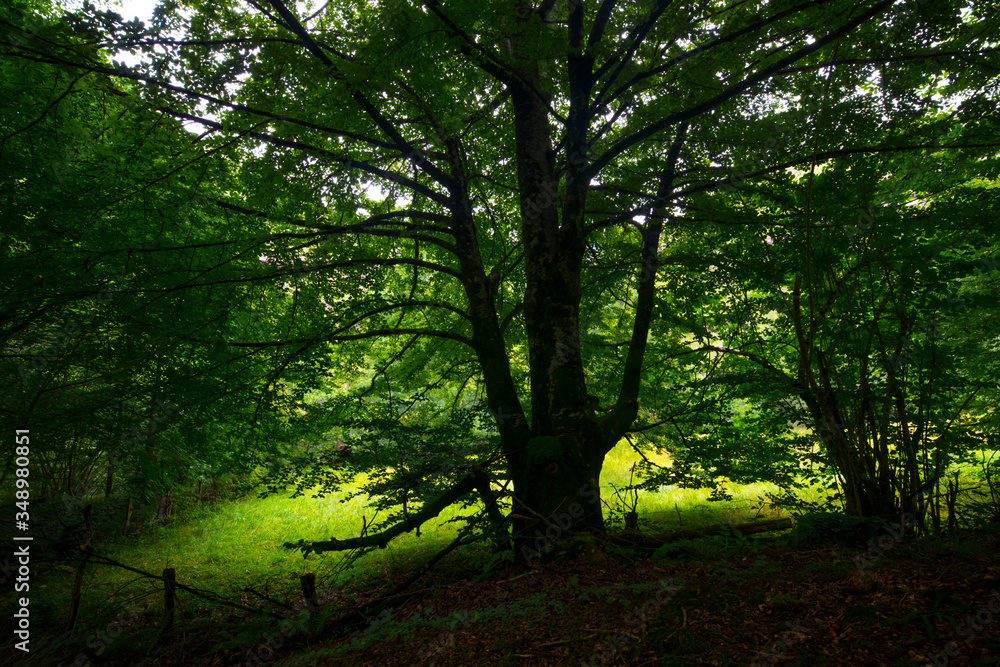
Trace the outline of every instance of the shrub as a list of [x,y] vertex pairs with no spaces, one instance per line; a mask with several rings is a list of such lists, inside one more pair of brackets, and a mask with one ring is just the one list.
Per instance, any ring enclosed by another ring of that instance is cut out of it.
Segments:
[[794,533],[795,544],[800,547],[815,547],[831,542],[853,547],[862,547],[878,535],[878,529],[885,521],[831,512],[809,512],[797,517]]

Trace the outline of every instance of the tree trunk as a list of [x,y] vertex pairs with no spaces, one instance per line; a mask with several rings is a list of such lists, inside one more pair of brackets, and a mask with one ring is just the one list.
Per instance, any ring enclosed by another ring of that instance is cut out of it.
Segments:
[[107,464],[105,491],[105,499],[109,498],[113,492],[114,468],[114,461],[113,457],[109,456]]
[[[583,456],[573,455],[560,443],[552,458],[540,460],[524,457],[527,461],[513,474],[514,500],[512,509],[515,538],[514,544],[516,553],[529,565],[561,539],[576,532],[604,532],[604,526],[599,481],[603,455],[585,461]],[[554,447],[558,439],[541,437],[528,444],[527,451],[544,451],[540,445],[551,443]]]
[[168,491],[165,493],[160,495],[159,504],[156,519],[158,521],[164,520],[164,518],[173,514],[172,507],[172,491]]
[[823,443],[832,464],[840,475],[843,493],[845,512],[851,515],[868,518],[880,517],[890,519],[897,517],[899,513],[898,499],[895,486],[888,476],[892,473],[891,469],[879,470],[865,464],[862,454],[869,444],[863,431],[855,430],[853,439],[844,428],[841,420],[843,412],[832,394],[818,396],[811,394],[802,396],[809,407],[813,421],[813,428]]
[[592,139],[589,135],[597,110],[591,102],[595,78],[593,56],[585,54],[584,7],[579,3],[569,3],[569,109],[559,146],[553,142],[548,77],[533,54],[528,25],[540,16],[526,3],[507,40],[515,66],[482,65],[504,84],[512,106],[525,289],[522,310],[528,350],[528,397],[521,396],[511,377],[511,365],[495,305],[497,278],[487,277],[480,256],[461,142],[457,137],[443,138],[449,156],[452,223],[473,330],[472,343],[483,371],[489,409],[496,419],[507,469],[512,479],[514,500],[512,510],[515,550],[529,562],[571,531],[604,531],[599,482],[604,456],[621,439],[637,415],[642,366],[654,301],[659,245],[668,193],[672,192],[675,166],[686,134],[686,124],[680,123],[658,181],[658,198],[642,228],[642,266],[638,269],[635,320],[619,389],[613,403],[598,414],[600,399],[589,394],[582,356],[580,334],[581,274],[587,242],[586,203],[590,183],[597,170],[588,153]]
[[812,421],[813,431],[820,437],[831,464],[840,474],[843,490],[845,511],[849,514],[862,517],[879,517],[892,519],[898,516],[896,491],[891,479],[892,469],[881,469],[865,460],[868,447],[867,436],[861,426],[851,429],[845,426],[851,422],[851,414],[840,401],[837,388],[832,378],[833,358],[832,349],[822,350],[815,344],[819,319],[810,314],[804,324],[802,315],[804,310],[809,313],[802,303],[802,276],[796,276],[793,292],[792,316],[798,347],[798,367],[794,388],[798,397],[807,405]]

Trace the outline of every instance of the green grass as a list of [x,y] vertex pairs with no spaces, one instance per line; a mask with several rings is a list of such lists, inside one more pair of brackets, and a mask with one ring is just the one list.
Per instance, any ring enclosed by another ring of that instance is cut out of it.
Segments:
[[[456,537],[459,524],[446,522],[458,513],[452,507],[423,527],[421,538],[412,532],[394,539],[388,548],[371,554],[354,564],[348,574],[333,576],[342,557],[336,554],[304,558],[300,552],[283,548],[282,543],[350,537],[359,534],[364,518],[372,520],[363,496],[340,503],[348,491],[360,486],[360,479],[352,488],[324,498],[290,498],[290,493],[272,495],[265,499],[253,497],[192,508],[168,524],[148,526],[140,537],[111,545],[107,553],[112,558],[146,572],[160,574],[164,568],[174,567],[179,582],[229,595],[251,586],[271,596],[295,595],[300,574],[315,572],[320,587],[358,585],[383,578],[386,573],[424,560]],[[733,501],[706,503],[709,491],[672,488],[640,493],[639,508],[644,519],[665,528],[742,520],[755,514],[753,508],[767,491],[774,490],[771,485],[757,484],[744,486],[730,485]],[[109,567],[91,566],[86,583],[93,595],[101,590],[101,597],[135,595],[150,589],[150,581],[136,581],[136,574]],[[632,464],[639,458],[627,447],[619,447],[607,457],[601,481],[602,497],[612,506],[616,505],[612,486],[627,486]]]
[[[446,522],[458,512],[452,507],[424,526],[421,538],[412,532],[396,538],[387,549],[373,552],[353,565],[347,572],[336,574],[342,554],[303,557],[300,552],[283,548],[282,543],[358,536],[364,518],[373,519],[363,497],[340,503],[347,489],[334,496],[289,498],[290,493],[272,495],[265,499],[251,497],[205,506],[194,506],[169,524],[147,526],[143,535],[109,544],[103,553],[135,568],[159,575],[166,566],[175,568],[178,582],[232,596],[249,586],[271,597],[296,599],[299,575],[316,572],[318,588],[363,587],[385,580],[387,574],[423,561],[456,537],[459,524]],[[709,491],[669,487],[639,494],[640,525],[653,532],[780,516],[780,511],[756,509],[766,506],[765,495],[778,490],[771,484],[727,485],[733,500],[708,502]],[[123,599],[136,598],[139,604],[159,604],[161,584],[114,567],[91,565],[86,573],[87,604],[120,603]],[[637,456],[630,448],[621,445],[607,456],[601,480],[602,498],[613,508],[621,509],[612,486],[626,487]],[[67,591],[73,575],[66,569],[55,571],[47,589]],[[660,456],[657,462],[666,463],[667,456]],[[260,602],[249,596],[247,602]]]
[[[374,551],[341,572],[344,554],[309,555],[283,548],[282,543],[358,536],[364,520],[373,518],[365,497],[339,502],[364,482],[360,479],[334,496],[290,498],[291,492],[197,505],[189,498],[175,499],[179,516],[165,524],[147,524],[141,536],[112,537],[99,544],[96,552],[157,576],[167,567],[175,568],[178,583],[213,592],[257,608],[264,603],[246,589],[251,587],[263,595],[288,603],[300,602],[299,576],[315,572],[321,598],[333,597],[326,609],[335,616],[340,614],[338,602],[351,605],[353,590],[377,594],[379,587],[394,581],[451,542],[457,534],[459,523],[446,523],[458,513],[453,507],[423,526],[421,538],[411,532],[394,539],[386,549]],[[92,562],[86,569],[81,624],[71,641],[81,645],[128,608],[146,620],[129,623],[134,631],[122,635],[119,641],[138,642],[150,650],[158,645],[163,601],[163,583],[122,569]],[[771,484],[725,485],[733,499],[708,502],[710,491],[668,487],[639,494],[640,529],[653,533],[724,523],[773,518],[784,513],[769,506],[766,496],[779,490]],[[201,601],[188,592],[179,591],[179,626],[195,631],[198,627],[211,627],[210,636],[251,646],[274,631],[270,618],[249,624],[231,617],[230,609]],[[74,568],[60,564],[32,581],[32,614],[39,628],[58,628],[65,623],[74,575]],[[607,506],[604,513],[618,521],[625,509],[613,491],[628,485],[637,454],[622,445],[607,455],[601,479],[601,495]],[[481,568],[488,558],[488,549],[475,544],[452,555],[457,566]],[[121,498],[103,510],[105,535],[120,531]],[[971,470],[962,470],[963,487],[972,483]],[[660,464],[669,464],[668,455],[652,457]],[[622,527],[612,521],[611,530]]]
[[[339,555],[304,558],[301,552],[284,548],[281,544],[302,539],[308,541],[350,537],[359,534],[364,517],[371,521],[372,513],[366,510],[365,499],[361,497],[342,503],[339,499],[347,495],[346,490],[335,496],[290,498],[288,493],[265,498],[249,497],[193,511],[171,523],[147,528],[140,539],[112,550],[111,556],[134,567],[158,574],[166,567],[175,567],[179,582],[196,581],[198,586],[221,592],[239,590],[249,584],[262,591],[292,591],[298,588],[298,576],[313,571],[322,586],[329,586],[331,576],[341,559]],[[426,525],[420,538],[413,533],[400,536],[387,549],[360,561],[352,569],[351,578],[361,580],[376,578],[386,570],[405,565],[439,549],[457,534],[455,524],[441,525],[456,512],[448,511]],[[103,585],[124,584],[132,575],[111,570],[100,578]],[[341,576],[334,583],[345,584],[348,578]]]
[[[769,483],[744,484],[726,483],[724,487],[733,500],[719,501],[708,501],[711,489],[692,489],[673,486],[664,487],[656,491],[639,491],[639,505],[640,523],[652,524],[665,530],[683,527],[687,528],[716,523],[738,522],[752,520],[756,517],[769,518],[783,514],[770,509],[758,510],[768,505],[766,498],[769,493],[778,493],[778,487]],[[606,456],[601,478],[601,497],[613,507],[620,506],[620,502],[615,495],[614,487],[621,489],[630,483],[632,466],[640,459],[629,446],[619,445]],[[669,455],[654,455],[649,458],[659,465],[669,465]]]

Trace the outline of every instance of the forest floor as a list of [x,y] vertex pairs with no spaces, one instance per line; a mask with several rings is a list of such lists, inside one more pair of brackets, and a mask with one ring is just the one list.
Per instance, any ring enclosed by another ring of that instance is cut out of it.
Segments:
[[352,667],[570,665],[1000,665],[1000,534],[966,531],[949,537],[898,540],[886,530],[880,537],[880,547],[831,544],[793,549],[781,538],[714,537],[675,543],[657,553],[657,559],[620,549],[565,557],[527,572],[506,571],[478,581],[445,561],[419,581],[394,607],[345,637],[270,622],[253,637],[219,643],[220,624],[178,629],[161,639],[153,657],[107,653],[93,665],[348,665]]

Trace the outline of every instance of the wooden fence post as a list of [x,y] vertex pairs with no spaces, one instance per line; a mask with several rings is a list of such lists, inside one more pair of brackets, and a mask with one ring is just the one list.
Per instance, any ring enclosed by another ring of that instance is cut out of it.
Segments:
[[163,576],[165,587],[165,606],[164,627],[169,628],[172,626],[175,603],[175,587],[176,581],[174,568],[167,568],[163,570]]
[[300,582],[303,595],[309,610],[314,611],[319,608],[315,585],[315,573],[308,573],[300,577]]

